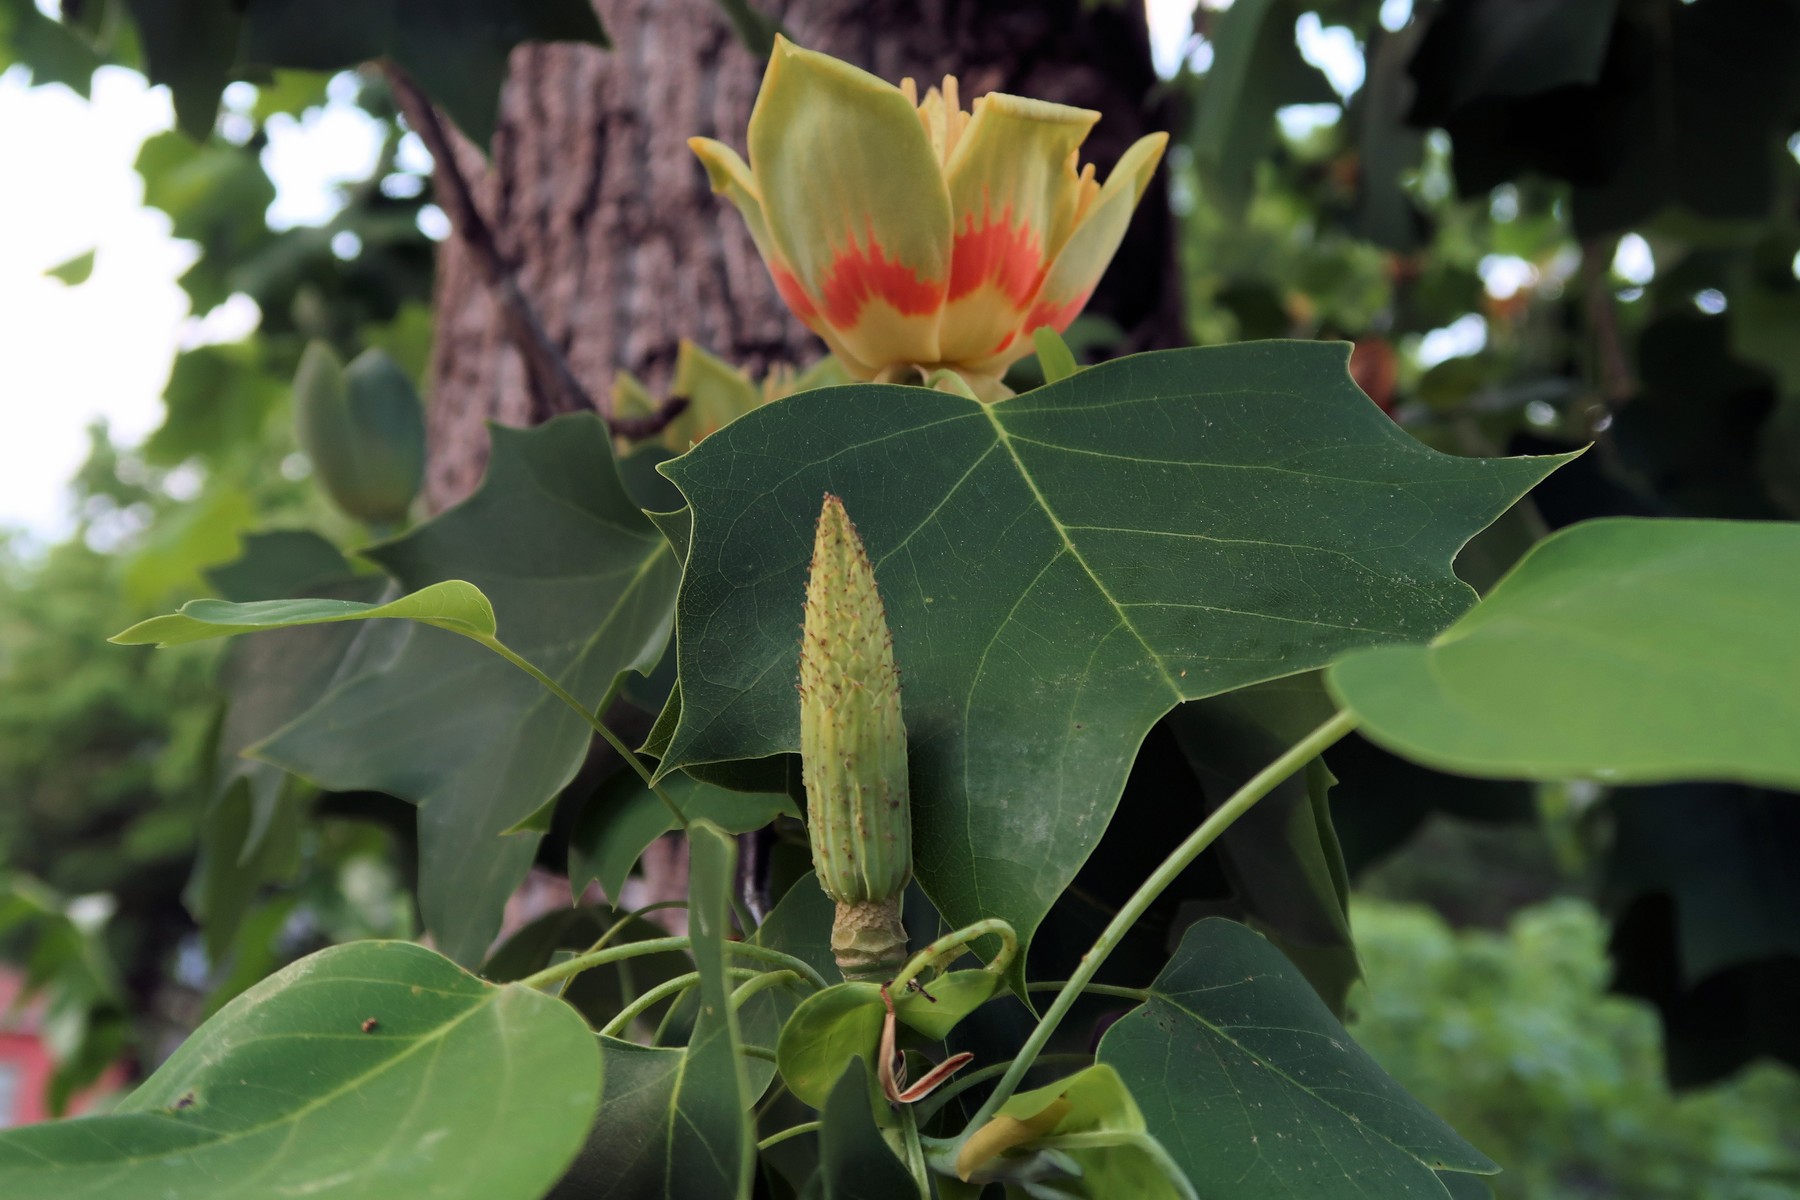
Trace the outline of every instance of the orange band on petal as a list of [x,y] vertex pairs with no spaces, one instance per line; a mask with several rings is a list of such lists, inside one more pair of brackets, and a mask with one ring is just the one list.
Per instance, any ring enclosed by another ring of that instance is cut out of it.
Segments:
[[889,260],[871,234],[867,250],[853,244],[833,259],[821,286],[822,308],[825,319],[836,328],[849,329],[855,327],[864,306],[870,299],[881,298],[902,316],[918,316],[936,312],[944,302],[945,284],[941,281],[922,280],[913,269],[896,260]]
[[779,295],[798,319],[809,326],[815,325],[819,316],[819,309],[797,277],[782,267],[771,265],[770,269],[772,278]]
[[1047,267],[1037,231],[1025,223],[1014,224],[1010,205],[996,218],[986,213],[984,224],[977,228],[973,214],[966,216],[964,227],[955,236],[948,299],[953,301],[972,292],[984,283],[990,283],[1019,307],[1026,305],[1037,291]]
[[1067,303],[1060,305],[1050,300],[1041,300],[1031,309],[1024,326],[1025,330],[1034,331],[1040,327],[1048,326],[1060,334],[1064,332],[1085,307],[1092,293],[1091,287]]

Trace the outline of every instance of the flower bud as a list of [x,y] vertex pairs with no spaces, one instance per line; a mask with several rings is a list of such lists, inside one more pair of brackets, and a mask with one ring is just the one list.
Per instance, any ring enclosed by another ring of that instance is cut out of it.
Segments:
[[819,520],[807,592],[799,673],[803,778],[807,794],[807,821],[816,871],[824,891],[838,904],[831,943],[845,978],[888,978],[905,958],[906,938],[900,919],[901,895],[911,876],[910,821],[906,744],[891,637],[868,555],[839,498],[827,493]]
[[296,440],[311,460],[316,477],[338,508],[358,520],[385,526],[403,522],[423,480],[425,449],[424,411],[416,389],[402,368],[380,349],[369,349],[344,367],[326,343],[315,340],[304,351],[294,382]]

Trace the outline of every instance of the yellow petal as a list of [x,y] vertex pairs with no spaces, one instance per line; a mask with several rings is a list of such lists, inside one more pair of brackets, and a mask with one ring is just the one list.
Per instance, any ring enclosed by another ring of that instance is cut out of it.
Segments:
[[1081,190],[1075,163],[1077,150],[1100,115],[1092,111],[996,93],[976,100],[975,111],[946,168],[955,232],[953,260],[941,351],[946,361],[969,363],[1005,353],[1025,331],[1020,328],[1054,258],[1075,225]]
[[1168,138],[1166,133],[1153,133],[1138,140],[1125,152],[1103,186],[1082,213],[1078,223],[1052,265],[1022,330],[1025,336],[1040,326],[1049,326],[1061,334],[1080,312],[1119,247],[1134,210],[1161,159]]
[[898,88],[849,65],[778,39],[748,128],[751,166],[773,248],[792,277],[776,280],[790,306],[815,329],[828,325],[848,359],[877,367],[902,361],[929,362],[939,359],[937,329],[949,277],[951,237],[949,202],[941,171],[915,109]]

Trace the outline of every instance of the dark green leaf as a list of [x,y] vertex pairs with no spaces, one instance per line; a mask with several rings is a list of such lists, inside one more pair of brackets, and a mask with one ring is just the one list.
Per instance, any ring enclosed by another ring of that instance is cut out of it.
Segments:
[[1355,711],[1371,740],[1428,765],[1468,774],[1551,780],[1578,776],[1622,783],[1709,778],[1800,788],[1800,672],[1800,624],[1794,620],[1794,597],[1800,594],[1800,526],[1776,523],[1620,519],[1591,521],[1561,531],[1537,545],[1480,605],[1427,645],[1376,648],[1351,655],[1332,667],[1327,679],[1338,700]]
[[301,530],[280,530],[251,534],[244,539],[241,556],[231,562],[205,570],[205,577],[223,599],[236,602],[286,598],[306,594],[308,585],[339,582],[352,574],[352,567],[335,545],[313,532]]
[[[578,892],[590,879],[597,880],[608,896],[616,896],[643,852],[656,838],[680,826],[673,812],[630,771],[621,771],[603,783],[583,808],[569,836],[569,874],[572,887]],[[761,828],[782,815],[798,817],[798,806],[786,795],[731,792],[677,773],[659,784],[689,820],[705,819],[734,834]]]
[[294,964],[233,1001],[195,1032],[157,1072],[108,1115],[0,1133],[0,1191],[11,1200],[71,1200],[84,1195],[132,1199],[304,1195],[329,1200],[379,1200],[398,1195],[480,1196],[487,1200],[537,1200],[575,1153],[594,1113],[601,1076],[591,1034],[571,1008],[528,988],[486,985],[429,950],[405,943],[362,942],[331,948]]
[[1410,70],[1417,90],[1410,119],[1417,125],[1438,125],[1459,108],[1484,98],[1528,95],[1574,84],[1593,84],[1598,78],[1611,34],[1618,0],[1596,0],[1572,5],[1560,0],[1450,0],[1432,16]]
[[[501,907],[531,862],[534,835],[500,836],[543,806],[572,779],[591,742],[591,727],[530,678],[483,648],[438,630],[408,625],[358,673],[336,686],[317,707],[259,747],[259,756],[333,790],[382,790],[420,804],[421,907],[441,948],[461,960],[478,961],[497,929]],[[407,586],[418,588],[449,577],[465,577],[493,599],[506,643],[588,705],[597,705],[621,671],[651,669],[663,651],[678,569],[662,538],[625,495],[612,464],[609,434],[597,417],[573,414],[528,431],[497,428],[487,478],[470,500],[370,553]]]
[[[1562,460],[1479,460],[1440,456],[1399,431],[1347,378],[1344,346],[1276,343],[1135,356],[990,407],[926,389],[866,385],[804,393],[743,416],[665,468],[693,506],[693,537],[679,604],[680,711],[662,769],[774,756],[798,748],[796,672],[800,607],[820,493],[841,495],[872,554],[905,677],[917,876],[952,925],[999,915],[1027,937],[1100,837],[1144,733],[1175,704],[1318,667],[1353,646],[1428,638],[1474,599],[1449,570],[1456,548]],[[765,484],[742,486],[750,463],[767,463]]]
[[254,0],[248,11],[247,54],[251,62],[326,72],[352,67],[371,59],[390,57],[407,69],[473,140],[484,147],[492,135],[501,85],[505,79],[509,52],[519,43],[537,41],[579,41],[607,45],[598,17],[590,0],[373,0],[333,10],[332,20],[321,20],[317,8],[303,0]]
[[136,24],[150,82],[167,85],[172,93],[178,129],[196,141],[204,141],[212,134],[222,90],[232,77],[242,33],[244,4],[239,0],[124,0]]
[[917,1200],[919,1191],[909,1172],[881,1133],[872,1105],[873,1086],[870,1070],[860,1058],[849,1063],[822,1106],[819,1136],[819,1186],[822,1200]]
[[1267,941],[1234,922],[1210,918],[1191,927],[1153,988],[1150,1001],[1112,1026],[1100,1042],[1099,1059],[1118,1069],[1154,1135],[1191,1179],[1203,1181],[1209,1200],[1259,1200],[1276,1190],[1297,1200],[1380,1196],[1385,1200],[1448,1195],[1435,1171],[1491,1173],[1498,1169],[1386,1075],[1332,1017],[1297,970]]

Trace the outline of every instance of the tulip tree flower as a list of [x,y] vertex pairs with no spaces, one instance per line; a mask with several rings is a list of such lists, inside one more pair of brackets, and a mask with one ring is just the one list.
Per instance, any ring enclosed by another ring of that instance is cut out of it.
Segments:
[[1130,147],[1101,186],[1091,165],[1077,170],[1078,149],[1099,117],[1097,112],[998,93],[978,97],[965,112],[953,76],[920,100],[910,78],[897,88],[851,65],[778,39],[749,123],[749,164],[716,139],[690,139],[715,188],[739,209],[785,303],[825,342],[850,375],[863,380],[913,381],[944,368],[955,371],[984,399],[1006,394],[998,379],[1010,364],[1032,351],[1032,332],[1045,325],[1061,333],[1079,314],[1117,247],[1166,146],[1167,134],[1149,134]]

